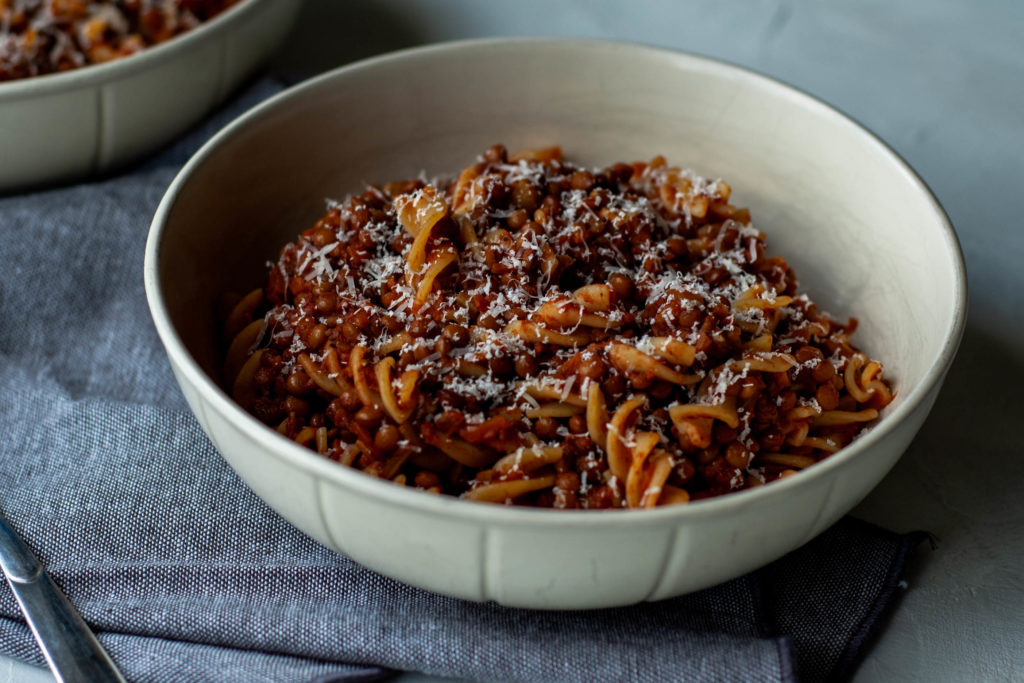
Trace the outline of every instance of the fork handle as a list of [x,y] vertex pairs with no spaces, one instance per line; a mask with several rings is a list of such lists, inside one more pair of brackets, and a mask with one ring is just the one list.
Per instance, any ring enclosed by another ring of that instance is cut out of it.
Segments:
[[56,679],[62,683],[126,683],[124,679],[85,622],[45,571],[36,556],[0,515],[0,566],[43,653]]

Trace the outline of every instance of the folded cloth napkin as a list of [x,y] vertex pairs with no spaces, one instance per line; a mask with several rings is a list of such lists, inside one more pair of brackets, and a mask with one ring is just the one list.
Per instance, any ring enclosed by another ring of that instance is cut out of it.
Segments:
[[[142,284],[143,249],[150,219],[160,198],[187,155],[229,119],[280,88],[264,81],[156,159],[121,176],[0,201],[0,508],[49,569],[130,681],[354,681],[387,677],[397,669],[484,680],[522,681],[673,680],[819,681],[848,679],[900,588],[909,551],[919,536],[899,536],[853,520],[843,521],[807,546],[754,574],[684,598],[596,612],[533,612],[439,597],[384,578],[303,536],[253,495],[214,451],[180,396],[149,316]],[[43,661],[6,586],[0,590],[0,652],[41,665]]]

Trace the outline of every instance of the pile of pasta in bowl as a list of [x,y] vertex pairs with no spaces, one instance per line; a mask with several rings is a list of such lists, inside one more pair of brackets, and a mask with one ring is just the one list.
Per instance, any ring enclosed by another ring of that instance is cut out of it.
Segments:
[[833,320],[797,289],[797,279],[784,257],[767,255],[765,237],[753,224],[748,210],[730,204],[731,186],[671,165],[663,158],[590,169],[570,163],[557,147],[510,153],[496,144],[451,179],[390,182],[330,204],[326,214],[287,245],[269,267],[265,286],[225,306],[225,382],[237,401],[264,423],[331,460],[407,486],[471,500],[562,509],[642,508],[683,503],[767,484],[796,473],[850,444],[894,397],[880,364],[862,354],[850,340],[857,320]]

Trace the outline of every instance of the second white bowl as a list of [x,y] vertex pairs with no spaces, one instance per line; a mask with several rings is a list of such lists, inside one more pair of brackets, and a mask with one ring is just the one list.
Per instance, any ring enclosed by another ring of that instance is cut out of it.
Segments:
[[297,0],[245,0],[189,32],[125,58],[61,73],[0,83],[0,193],[100,174],[139,158],[166,143],[207,114],[264,61],[287,34],[302,3]]

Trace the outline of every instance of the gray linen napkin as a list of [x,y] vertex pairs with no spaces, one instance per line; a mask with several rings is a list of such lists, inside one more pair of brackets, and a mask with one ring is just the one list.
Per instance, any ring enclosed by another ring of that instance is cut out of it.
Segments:
[[[585,613],[545,613],[469,603],[428,594],[382,577],[304,537],[254,496],[216,453],[185,406],[149,318],[142,285],[142,257],[149,221],[165,189],[188,154],[229,119],[280,88],[266,81],[250,88],[226,110],[146,164],[104,181],[0,200],[0,508],[37,553],[131,681],[351,681],[386,677],[396,669],[488,680],[531,681],[798,680],[848,679],[898,591],[908,549],[917,541],[851,521],[843,522],[809,545],[759,573],[683,598],[628,608]],[[43,661],[6,586],[0,590],[0,652],[41,665]]]

